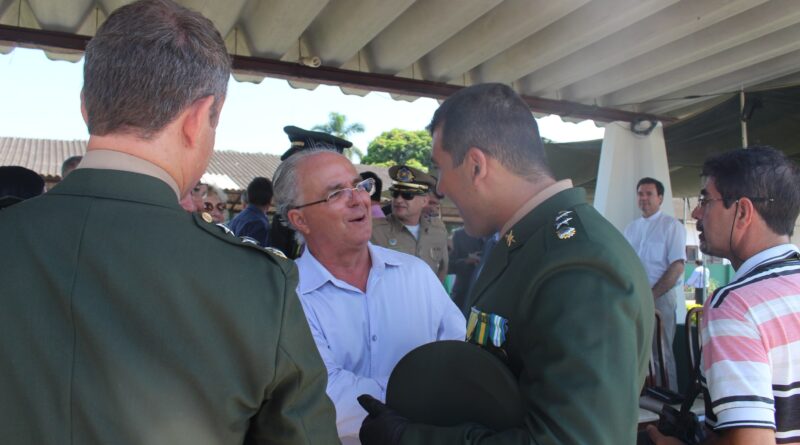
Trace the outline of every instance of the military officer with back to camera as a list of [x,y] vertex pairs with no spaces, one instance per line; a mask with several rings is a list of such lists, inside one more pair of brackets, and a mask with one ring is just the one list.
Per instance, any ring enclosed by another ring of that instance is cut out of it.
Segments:
[[371,242],[377,245],[406,253],[418,257],[428,264],[442,282],[446,278],[448,265],[447,232],[443,224],[434,222],[432,218],[423,217],[423,209],[429,202],[429,191],[437,185],[435,178],[415,168],[399,164],[388,169],[393,185],[389,188],[392,198],[392,213],[385,218],[373,220],[373,230]]
[[[406,416],[368,396],[358,398],[369,413],[361,428],[362,445],[423,444],[628,444],[635,443],[639,394],[647,371],[653,327],[653,304],[647,277],[636,254],[620,233],[587,202],[584,189],[572,187],[571,180],[557,181],[549,169],[535,120],[525,102],[505,84],[482,84],[460,90],[445,101],[436,112],[429,127],[433,136],[433,160],[440,170],[438,189],[454,202],[463,216],[467,233],[478,238],[499,232],[499,239],[468,298],[471,309],[467,324],[467,340],[500,356],[515,378],[527,413],[518,426],[494,430],[473,421],[444,426],[408,421]],[[469,392],[471,388],[456,388],[454,394]],[[450,374],[471,372],[467,369],[453,369]]]
[[325,393],[326,373],[296,294],[297,272],[293,263],[254,244],[245,243],[211,221],[208,213],[186,213],[178,204],[203,174],[213,151],[215,132],[230,76],[230,61],[223,39],[210,20],[169,0],[145,0],[127,4],[110,14],[86,47],[81,108],[90,134],[86,154],[78,168],[46,194],[3,210],[0,219],[0,280],[3,284],[0,302],[0,442],[7,444],[320,444],[338,443],[334,409]]
[[[284,161],[296,153],[309,149],[325,150],[326,149],[342,154],[344,149],[352,146],[352,142],[346,140],[327,133],[307,130],[294,126],[285,126],[283,130],[289,138],[291,146],[279,159]],[[301,245],[295,238],[295,231],[283,220],[279,213],[274,214],[270,228],[269,237],[269,246],[278,249],[291,259],[296,259],[302,254]]]

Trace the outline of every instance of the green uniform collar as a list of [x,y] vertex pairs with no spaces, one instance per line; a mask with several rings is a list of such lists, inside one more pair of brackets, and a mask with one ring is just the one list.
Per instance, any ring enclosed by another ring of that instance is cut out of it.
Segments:
[[[543,202],[526,215],[509,230],[498,242],[498,246],[503,245],[509,250],[513,250],[521,246],[537,231],[543,226],[552,227],[553,223],[554,217],[559,211],[570,210],[580,204],[586,204],[586,193],[584,188],[571,188],[556,194]],[[513,235],[512,243],[508,242],[509,234]],[[555,231],[553,233],[555,237]]]
[[48,192],[49,194],[60,195],[88,196],[92,197],[131,201],[160,206],[183,211],[178,202],[174,192],[168,184],[157,178],[143,174],[114,170],[84,168],[74,170],[70,175]]
[[492,250],[486,264],[485,268],[481,273],[470,298],[473,304],[477,301],[482,292],[498,277],[507,266],[510,252],[524,245],[532,235],[540,230],[552,230],[552,237],[557,239],[557,234],[554,228],[554,218],[560,211],[569,210],[580,204],[586,204],[586,191],[582,188],[570,188],[554,195],[543,202],[527,214],[502,236]]

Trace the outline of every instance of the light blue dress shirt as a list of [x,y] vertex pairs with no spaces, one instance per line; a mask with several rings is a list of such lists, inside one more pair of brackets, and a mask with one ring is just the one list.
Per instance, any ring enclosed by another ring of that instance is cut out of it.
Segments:
[[299,271],[298,293],[315,341],[328,372],[327,392],[336,407],[337,429],[344,444],[358,444],[358,432],[366,413],[357,402],[356,398],[363,393],[384,401],[388,377],[398,361],[408,352],[421,345],[438,340],[464,340],[466,327],[465,318],[446,293],[438,279],[427,264],[413,256],[369,244],[372,264],[367,283],[366,293],[351,285],[334,277],[313,255],[308,249],[296,261]]

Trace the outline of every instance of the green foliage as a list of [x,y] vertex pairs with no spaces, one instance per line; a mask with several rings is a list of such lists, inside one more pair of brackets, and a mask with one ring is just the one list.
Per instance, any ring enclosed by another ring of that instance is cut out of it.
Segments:
[[[348,124],[346,117],[342,114],[332,111],[329,115],[329,121],[325,124],[315,125],[311,130],[327,133],[343,139],[348,139],[349,136],[356,133],[363,133],[365,129],[362,123],[356,123]],[[352,160],[355,155],[361,160],[364,156],[363,152],[356,146],[344,149],[343,154]]]
[[378,136],[369,144],[367,154],[361,160],[365,164],[389,166],[403,164],[418,168],[427,172],[431,166],[430,160],[432,145],[432,140],[430,134],[424,130],[413,131],[397,129],[393,129]]

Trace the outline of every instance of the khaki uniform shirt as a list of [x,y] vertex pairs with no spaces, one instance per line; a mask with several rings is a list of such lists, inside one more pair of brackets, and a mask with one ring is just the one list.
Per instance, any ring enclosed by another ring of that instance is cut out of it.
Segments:
[[448,261],[447,240],[448,236],[446,228],[440,220],[420,217],[419,239],[415,239],[409,230],[394,215],[390,215],[385,218],[379,219],[373,219],[373,228],[371,242],[377,245],[409,254],[418,257],[427,263],[441,281],[447,275]]

